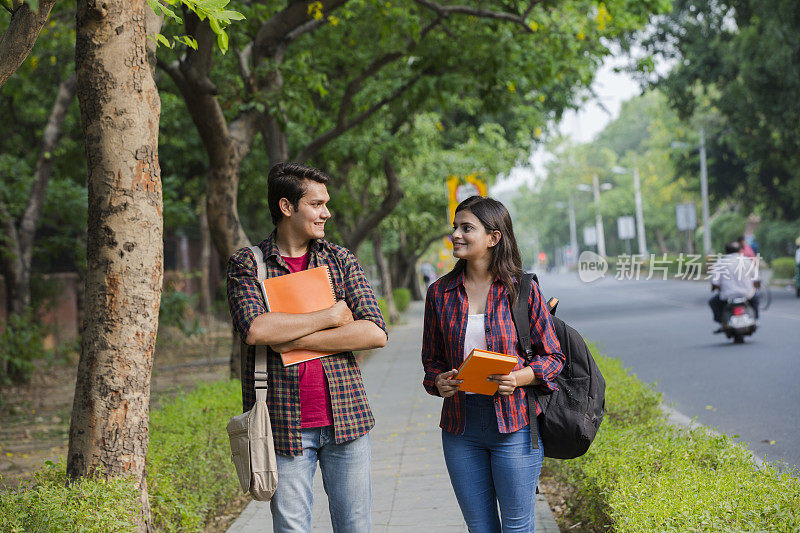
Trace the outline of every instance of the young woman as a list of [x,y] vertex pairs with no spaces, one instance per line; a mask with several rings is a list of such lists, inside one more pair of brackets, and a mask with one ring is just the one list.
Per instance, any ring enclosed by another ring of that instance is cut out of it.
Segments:
[[[534,385],[542,391],[555,388],[551,382],[561,370],[564,358],[541,294],[534,282],[529,294],[518,294],[517,283],[523,271],[510,216],[505,206],[493,199],[473,195],[456,208],[452,238],[454,256],[459,259],[451,272],[431,285],[427,293],[424,322],[422,361],[425,371],[424,386],[428,393],[445,398],[440,423],[445,461],[458,502],[470,533],[491,533],[502,532],[533,532],[535,491],[541,468],[543,448],[538,434],[530,435],[529,418],[539,413],[529,413],[523,386]],[[474,347],[517,356],[517,365],[509,375],[494,375],[487,378],[498,384],[498,392],[492,396],[460,392],[456,370]],[[530,311],[531,335],[535,357],[528,365],[519,346],[512,316],[513,303],[520,297],[527,299]],[[538,440],[538,449],[533,448],[532,439]]]

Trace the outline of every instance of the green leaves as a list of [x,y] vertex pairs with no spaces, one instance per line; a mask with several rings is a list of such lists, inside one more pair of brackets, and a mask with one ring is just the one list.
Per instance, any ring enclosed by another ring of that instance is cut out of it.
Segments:
[[[241,410],[241,388],[238,381],[225,381],[209,384],[201,384],[188,393],[181,392],[150,412],[150,442],[147,458],[147,483],[154,527],[159,531],[202,531],[208,518],[219,508],[220,502],[229,502],[241,495],[235,473],[230,462],[230,450],[226,432],[222,429],[229,418]],[[136,531],[136,518],[141,515],[139,494],[131,478],[119,477],[106,480],[102,475],[68,483],[64,461],[45,461],[45,466],[35,473],[32,480],[12,489],[0,483],[0,514],[3,518],[3,531],[80,531],[85,532]]]
[[148,4],[153,10],[157,16],[163,16],[171,19],[179,23],[182,23],[182,19],[165,3],[163,4],[156,0],[147,0]]
[[[245,20],[245,16],[241,12],[225,9],[231,0],[146,0],[156,14],[181,25],[183,21],[171,7],[178,7],[185,8],[192,12],[202,21],[207,19],[212,30],[216,35],[218,47],[223,54],[227,52],[229,45],[229,37],[225,29],[233,21]],[[178,36],[173,38],[174,42],[197,49],[197,41],[189,36]],[[169,48],[173,47],[174,43],[170,43],[162,34],[158,34],[156,38],[158,43],[163,44]]]
[[0,491],[0,514],[3,518],[3,531],[82,531],[88,533],[112,531],[129,532],[136,531],[136,517],[141,515],[141,504],[133,480],[129,477],[118,477],[107,480],[100,475],[94,478],[84,478],[75,482],[69,482],[63,458],[56,462],[46,461],[44,467],[33,474],[33,479],[15,488]]
[[[747,210],[775,214],[791,220],[800,216],[800,133],[797,127],[800,117],[800,109],[793,103],[800,100],[800,72],[796,67],[796,53],[800,46],[800,4],[792,0],[678,0],[672,13],[660,20],[649,38],[642,40],[648,51],[676,59],[675,68],[665,75],[654,79],[684,119],[706,127],[709,140],[709,175],[711,191],[743,205]],[[639,69],[647,73],[650,65],[645,63]]]
[[159,33],[160,34],[156,34],[154,40],[158,43],[165,45],[166,47],[171,49],[174,45],[168,41],[166,37],[163,35]]
[[174,40],[196,50],[197,50],[198,46],[197,40],[190,36],[175,36]]
[[546,460],[545,467],[571,486],[567,514],[573,522],[582,522],[587,529],[610,530],[629,533],[702,531],[797,531],[800,527],[800,517],[796,512],[800,491],[796,468],[781,473],[769,463],[757,469],[747,449],[725,436],[715,435],[704,429],[690,430],[669,425],[659,407],[660,395],[626,371],[618,360],[596,355],[596,360],[606,380],[606,416],[595,441],[585,456],[569,461]]

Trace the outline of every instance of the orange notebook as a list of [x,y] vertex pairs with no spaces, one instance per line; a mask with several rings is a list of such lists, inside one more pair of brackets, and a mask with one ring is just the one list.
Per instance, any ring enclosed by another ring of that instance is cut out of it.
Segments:
[[[329,308],[336,303],[335,293],[328,266],[322,266],[294,273],[284,275],[263,280],[264,294],[268,310],[272,312],[295,313],[307,313]],[[330,355],[337,352],[322,352],[298,349],[281,354],[284,366],[288,366]]]
[[458,373],[455,379],[460,379],[464,382],[459,386],[459,390],[467,392],[489,395],[493,395],[497,392],[498,384],[485,379],[489,376],[496,374],[505,375],[510,373],[517,364],[517,357],[494,352],[477,349],[473,349],[469,355],[458,369]]

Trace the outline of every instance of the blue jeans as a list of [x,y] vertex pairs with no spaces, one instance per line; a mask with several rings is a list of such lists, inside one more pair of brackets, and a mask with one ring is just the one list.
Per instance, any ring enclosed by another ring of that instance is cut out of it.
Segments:
[[302,430],[303,455],[299,456],[276,455],[278,478],[277,489],[270,503],[273,521],[273,532],[278,533],[298,532],[304,533],[312,531],[313,481],[318,460],[322,473],[324,489],[328,497],[333,531],[337,533],[368,533],[371,529],[371,502],[370,447],[368,434],[351,441],[340,444],[335,444],[333,426]]
[[[466,396],[466,426],[463,436],[442,431],[444,457],[457,500],[467,525],[471,533],[522,532],[534,532],[534,515],[535,493],[542,464],[543,450],[538,433],[539,449],[532,449],[530,427],[525,427],[515,432],[504,434],[498,431],[495,411],[492,397],[476,394]],[[498,503],[500,514],[498,518]]]

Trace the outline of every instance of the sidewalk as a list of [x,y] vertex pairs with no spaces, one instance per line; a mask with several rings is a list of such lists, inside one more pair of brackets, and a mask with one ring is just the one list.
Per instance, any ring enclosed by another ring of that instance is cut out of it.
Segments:
[[[438,533],[459,533],[467,531],[449,481],[441,450],[441,431],[438,425],[442,400],[428,395],[422,387],[420,358],[423,302],[412,302],[404,317],[405,323],[391,328],[389,346],[377,351],[362,364],[361,369],[376,422],[375,428],[371,431],[373,499],[372,509],[373,531],[397,533],[437,529]],[[263,533],[273,531],[268,503],[252,501],[229,529],[228,533]],[[318,469],[314,486],[313,532],[332,532],[327,505],[327,498],[322,487],[321,476]],[[559,533],[551,511],[543,495],[536,495],[536,533]]]

